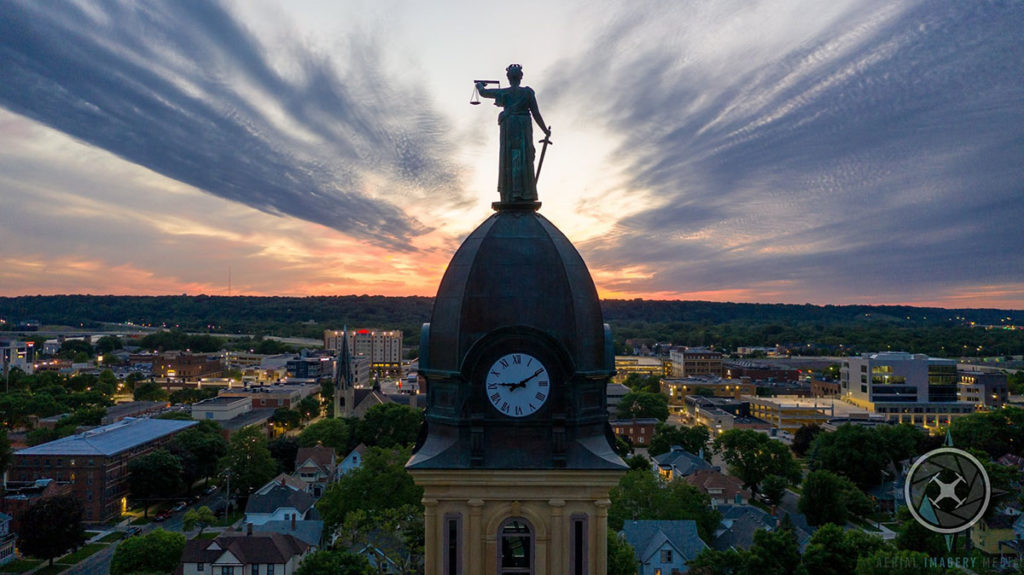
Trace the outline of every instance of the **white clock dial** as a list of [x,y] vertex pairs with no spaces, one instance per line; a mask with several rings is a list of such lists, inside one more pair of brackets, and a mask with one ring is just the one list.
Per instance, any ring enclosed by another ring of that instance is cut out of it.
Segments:
[[547,369],[537,358],[525,353],[510,353],[500,358],[491,365],[486,378],[486,391],[489,401],[500,413],[512,417],[526,417],[538,411],[544,404],[550,394],[550,379]]

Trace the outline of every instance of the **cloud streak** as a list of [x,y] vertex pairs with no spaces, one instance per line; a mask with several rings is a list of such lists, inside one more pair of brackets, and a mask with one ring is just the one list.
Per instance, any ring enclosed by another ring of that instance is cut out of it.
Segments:
[[225,8],[210,2],[59,4],[3,1],[0,9],[0,105],[166,176],[271,214],[287,215],[324,225],[389,249],[412,250],[412,238],[429,231],[426,225],[407,215],[399,205],[441,195],[459,204],[458,168],[445,159],[451,147],[425,97],[417,109],[385,108],[387,94],[398,91],[415,98],[416,90],[380,77],[375,45],[366,39],[352,38],[347,71],[343,78],[327,58],[293,45],[284,74],[272,67],[261,45]]
[[[613,158],[630,177],[624,191],[661,199],[646,210],[619,221],[612,233],[588,241],[581,247],[592,266],[608,271],[642,264],[649,273],[604,284],[609,292],[683,294],[708,291],[709,286],[763,293],[765,283],[783,282],[790,287],[778,293],[787,301],[853,301],[865,297],[905,302],[974,284],[1021,284],[1024,270],[1019,254],[1024,242],[1019,226],[1024,214],[1024,39],[1017,24],[1024,20],[1024,5],[1017,3],[837,3],[824,7],[815,2],[769,3],[708,2],[679,8],[676,14],[633,15],[608,22],[601,43],[585,61],[564,63],[568,86],[586,84],[589,88],[547,94],[559,104],[570,98],[613,132],[627,136]],[[669,25],[680,26],[669,41],[655,45],[642,37],[663,37]]]

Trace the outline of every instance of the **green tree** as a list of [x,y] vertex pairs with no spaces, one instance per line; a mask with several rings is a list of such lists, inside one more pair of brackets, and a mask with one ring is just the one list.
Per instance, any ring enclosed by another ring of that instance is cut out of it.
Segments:
[[151,381],[140,383],[135,386],[133,393],[134,400],[139,401],[164,401],[168,399],[168,394],[159,383]]
[[321,444],[335,449],[339,456],[344,457],[352,448],[352,425],[344,419],[323,419],[308,426],[301,431],[298,437],[299,447],[311,447]]
[[751,548],[747,565],[748,573],[760,575],[806,575],[807,571],[803,566],[796,536],[791,529],[778,529],[773,531],[756,530],[754,534],[754,542]]
[[869,513],[872,505],[868,499],[853,482],[846,478],[825,470],[817,470],[809,473],[803,482],[802,491],[798,504],[799,511],[805,515],[810,525],[821,525],[827,523],[845,525],[852,515]]
[[942,535],[930,530],[914,519],[906,507],[901,507],[896,515],[900,525],[896,530],[898,534],[894,542],[897,548],[902,550],[922,553],[931,556],[945,556],[949,551]]
[[667,398],[659,393],[638,392],[634,391],[626,394],[622,397],[618,406],[617,416],[621,419],[640,418],[655,418],[664,422],[669,416]]
[[627,458],[625,461],[631,470],[637,470],[652,471],[652,464],[651,460],[641,454],[637,454]]
[[[872,553],[858,558],[855,573],[859,575],[950,575],[961,572],[955,569],[945,569],[941,567],[930,565],[928,555],[919,551],[880,549]],[[946,556],[944,552],[936,556]]]
[[167,498],[172,497],[180,493],[184,487],[182,483],[182,465],[180,459],[165,449],[157,449],[148,454],[130,460],[128,464],[128,485],[131,498],[135,501],[144,504],[144,516],[148,516],[148,507],[145,502],[157,498]]
[[1020,395],[1024,394],[1024,370],[1018,370],[1014,372],[1007,371],[1007,381],[1009,392],[1015,395]]
[[346,550],[319,550],[307,556],[295,571],[295,575],[377,575],[377,571],[372,567],[366,558]]
[[647,451],[652,457],[669,452],[673,445],[681,446],[690,453],[697,454],[707,446],[710,439],[710,432],[707,427],[700,425],[679,427],[661,421],[656,426]]
[[661,377],[657,376],[644,376],[638,373],[629,373],[623,383],[633,391],[652,393],[661,393],[660,385]]
[[638,572],[633,548],[625,539],[610,531],[607,536],[608,540],[607,549],[607,575],[634,575]]
[[207,506],[201,506],[201,507],[187,510],[183,516],[182,523],[184,531],[190,531],[198,526],[200,531],[196,534],[196,538],[199,538],[206,527],[216,522],[216,517],[212,510]]
[[259,428],[253,427],[247,427],[236,433],[229,440],[227,454],[220,461],[219,468],[230,475],[230,480],[233,490],[244,498],[248,498],[249,494],[266,483],[277,474],[277,465],[269,451],[267,439]]
[[748,570],[748,564],[750,560],[750,554],[749,550],[732,548],[723,551],[719,551],[709,547],[700,552],[697,557],[688,562],[689,573],[693,575],[757,575]]
[[771,506],[776,506],[782,501],[789,483],[786,478],[775,475],[770,475],[764,479],[761,485],[761,497],[764,502]]
[[101,354],[106,354],[119,349],[124,349],[124,344],[122,343],[120,338],[115,335],[106,335],[96,340],[96,353]]
[[69,359],[75,361],[84,355],[86,362],[93,354],[93,348],[91,344],[82,339],[67,339],[61,345],[58,351],[57,356],[62,359]]
[[419,571],[423,561],[424,547],[424,527],[422,506],[408,504],[371,512],[361,509],[347,513],[344,521],[337,531],[339,535],[338,543],[343,543],[345,547],[359,549],[371,546],[382,556],[396,565],[399,573],[414,573]]
[[283,435],[268,443],[268,448],[271,454],[277,462],[279,467],[283,472],[291,474],[295,469],[295,461],[299,447],[298,439],[292,436]]
[[374,405],[368,410],[358,425],[358,436],[361,442],[369,446],[391,447],[415,444],[418,435],[423,422],[423,411],[393,403]]
[[423,489],[415,484],[404,466],[411,454],[411,447],[391,448],[370,447],[364,454],[362,466],[345,474],[338,482],[331,484],[316,505],[325,523],[325,533],[331,533],[343,524],[347,515],[351,512],[361,510],[371,515],[385,510],[411,505],[422,511]]
[[968,416],[954,419],[949,428],[955,446],[968,446],[983,450],[992,458],[998,458],[1007,453],[1024,456],[1024,409],[1016,407],[1007,407],[1003,409],[976,413]]
[[720,514],[710,507],[710,498],[696,488],[682,481],[673,481],[665,485],[648,470],[630,470],[610,492],[611,505],[609,511],[609,527],[616,531],[620,530],[625,521],[634,519],[647,520],[662,520],[691,519],[696,521],[700,536],[707,541],[718,525]]
[[24,553],[40,559],[48,559],[51,566],[54,558],[79,545],[86,539],[82,524],[83,510],[79,501],[73,496],[68,495],[41,499],[24,511],[19,519],[21,525],[18,542],[19,549]]
[[217,472],[219,460],[227,454],[227,442],[219,432],[219,425],[211,425],[205,422],[180,432],[168,443],[167,449],[181,461],[182,475],[187,493],[191,493],[191,488],[196,481],[214,476]]
[[812,536],[803,554],[803,563],[809,573],[816,575],[855,575],[859,557],[871,554],[888,546],[879,536],[870,535],[860,530],[847,530],[835,524],[828,523],[821,526]]
[[307,396],[298,402],[297,410],[300,414],[303,420],[307,421],[320,415],[321,407],[320,402],[315,396]]
[[803,457],[810,448],[814,438],[822,431],[821,427],[814,423],[801,425],[796,431],[790,446],[791,450],[798,456]]
[[797,483],[801,477],[800,465],[794,460],[790,451],[786,446],[762,433],[746,429],[731,429],[721,434],[714,442],[714,447],[722,456],[729,467],[730,473],[741,480],[756,498],[761,483],[768,475],[776,475],[791,483]]
[[0,428],[0,477],[5,476],[7,470],[11,464],[13,455],[10,442],[7,434],[7,430],[1,427]]
[[270,418],[270,421],[277,425],[282,427],[287,430],[296,429],[301,425],[301,415],[298,411],[283,407],[278,407]]
[[889,463],[890,459],[879,444],[876,432],[871,428],[848,424],[843,424],[834,432],[818,434],[813,441],[808,455],[811,469],[824,470],[847,477],[864,489],[880,483],[883,471]]
[[172,573],[180,563],[186,542],[186,537],[182,534],[158,529],[144,535],[130,538],[120,543],[117,547],[111,560],[110,569],[111,575],[127,575],[137,573]]

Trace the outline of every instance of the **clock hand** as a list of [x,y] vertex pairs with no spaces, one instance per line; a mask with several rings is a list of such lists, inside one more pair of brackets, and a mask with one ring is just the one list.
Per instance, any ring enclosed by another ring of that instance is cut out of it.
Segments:
[[538,369],[535,373],[528,377],[520,381],[517,385],[517,387],[525,387],[527,382],[535,378],[539,375],[545,371],[542,369]]

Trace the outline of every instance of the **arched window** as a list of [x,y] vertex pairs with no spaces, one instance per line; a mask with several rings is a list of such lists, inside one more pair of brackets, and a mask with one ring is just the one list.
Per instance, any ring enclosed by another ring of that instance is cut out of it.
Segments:
[[499,575],[527,574],[532,575],[534,571],[534,534],[532,526],[525,519],[516,517],[505,520],[499,529],[498,537],[499,541],[498,571]]

